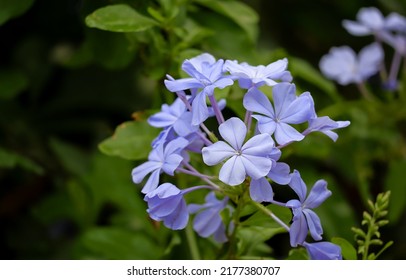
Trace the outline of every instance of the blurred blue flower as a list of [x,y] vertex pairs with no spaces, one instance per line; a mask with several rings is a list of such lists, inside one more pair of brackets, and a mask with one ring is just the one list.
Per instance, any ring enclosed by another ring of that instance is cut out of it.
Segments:
[[219,132],[225,141],[219,141],[202,149],[203,160],[207,165],[212,166],[217,164],[227,159],[220,170],[219,179],[223,182],[232,186],[240,184],[245,180],[246,174],[254,179],[258,179],[267,175],[272,167],[272,162],[269,157],[274,147],[274,142],[269,134],[262,134],[254,136],[243,145],[247,132],[247,128],[244,123],[240,119],[233,117],[222,123],[219,127]]
[[141,191],[143,194],[148,193],[154,190],[158,186],[159,182],[159,177],[162,172],[164,172],[169,175],[174,175],[174,172],[181,162],[182,162],[183,158],[180,154],[182,151],[189,143],[184,137],[179,137],[165,145],[161,144],[154,148],[150,153],[148,157],[148,161],[138,166],[132,170],[132,176],[133,182],[137,184],[141,182],[147,175],[151,173],[146,183]]
[[361,8],[358,12],[356,16],[357,21],[347,20],[343,20],[342,24],[345,29],[351,34],[357,36],[374,35],[380,38],[384,31],[385,25],[385,19],[383,15],[380,10],[374,7],[364,7],[366,8]]
[[258,129],[261,133],[274,134],[277,143],[282,145],[292,141],[300,141],[305,137],[289,124],[299,124],[307,121],[310,119],[312,110],[311,106],[311,102],[308,97],[304,94],[298,97],[295,95],[296,88],[294,84],[286,83],[279,83],[273,87],[272,91],[275,109],[268,98],[260,91],[254,88],[249,90],[244,97],[243,104],[246,109],[253,112],[259,113],[262,115],[253,115],[252,117],[258,121]]
[[286,206],[292,209],[293,215],[293,221],[290,227],[290,242],[292,247],[303,244],[309,230],[313,239],[317,241],[322,239],[321,234],[322,236],[323,231],[320,220],[316,213],[312,209],[316,208],[328,198],[332,193],[327,188],[327,182],[324,180],[318,180],[312,188],[307,198],[306,199],[307,188],[298,171],[296,169],[292,175],[289,185],[298,196],[299,200],[295,199],[289,200],[286,204]]
[[188,205],[188,210],[191,215],[197,213],[193,221],[193,227],[196,232],[202,237],[206,238],[213,235],[214,240],[220,243],[223,243],[227,241],[227,237],[225,232],[226,228],[221,217],[220,212],[227,207],[232,211],[231,207],[227,205],[228,201],[228,197],[226,197],[221,200],[217,199],[214,191],[207,194],[205,199],[205,203],[201,205],[197,204],[192,204]]
[[147,213],[148,212],[151,218],[157,221],[163,221],[164,225],[169,228],[175,230],[179,230],[185,228],[188,222],[189,216],[186,203],[183,196],[183,192],[174,185],[170,183],[164,183],[145,195],[144,199],[148,205]]
[[329,242],[322,242],[310,243],[304,242],[303,245],[306,248],[309,255],[312,260],[342,260],[341,250],[340,246],[337,245]]
[[320,61],[319,66],[323,74],[328,78],[335,80],[342,85],[347,85],[353,83],[360,83],[366,80],[370,77],[378,72],[382,64],[384,56],[382,47],[377,43],[372,43],[362,49],[358,55],[348,46],[335,47],[331,48],[329,53],[323,56]]
[[223,70],[224,61],[221,59],[216,61],[214,57],[207,52],[189,60],[185,60],[181,68],[192,78],[186,78],[175,80],[164,80],[165,84],[168,90],[172,92],[177,92],[185,90],[202,89],[194,98],[192,104],[192,125],[198,125],[208,118],[209,114],[206,102],[206,97],[213,95],[215,88],[223,88],[232,85],[234,82],[230,77],[223,75],[224,71]]
[[246,89],[253,87],[259,87],[265,84],[269,86],[273,86],[278,83],[274,80],[279,80],[283,82],[292,82],[292,77],[289,71],[285,70],[287,69],[288,60],[285,58],[270,64],[266,66],[261,65],[257,66],[252,66],[247,63],[238,63],[237,61],[233,61],[227,60],[224,65],[224,69],[230,73],[234,79],[238,79],[240,87]]

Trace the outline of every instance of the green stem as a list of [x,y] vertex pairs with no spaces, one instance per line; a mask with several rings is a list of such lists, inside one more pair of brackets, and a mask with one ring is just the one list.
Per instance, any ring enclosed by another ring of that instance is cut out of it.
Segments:
[[366,83],[361,82],[356,84],[358,85],[357,86],[362,96],[366,99],[370,101],[371,101],[375,98],[374,97],[367,88],[365,84]]
[[263,205],[259,203],[252,201],[251,203],[260,210],[269,216],[280,225],[287,231],[289,232],[290,228],[288,225],[287,225],[281,220],[270,210]]
[[191,256],[193,260],[199,260],[201,259],[199,250],[196,239],[194,231],[190,222],[188,224],[185,230],[188,244],[190,251]]

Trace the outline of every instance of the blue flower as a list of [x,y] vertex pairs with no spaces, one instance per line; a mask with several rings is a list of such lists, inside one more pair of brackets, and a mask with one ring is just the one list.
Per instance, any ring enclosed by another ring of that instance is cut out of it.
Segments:
[[380,10],[374,7],[370,7],[366,8],[361,8],[356,15],[357,21],[343,20],[343,25],[346,30],[351,34],[357,36],[374,35],[380,37],[384,31],[385,25],[385,19]]
[[311,102],[309,98],[305,93],[298,97],[295,94],[296,89],[294,84],[286,83],[279,83],[273,87],[272,91],[275,108],[272,105],[269,99],[260,91],[254,88],[248,91],[244,97],[243,104],[246,109],[253,112],[259,113],[262,115],[253,115],[252,117],[258,121],[258,130],[262,133],[274,134],[277,143],[282,145],[292,141],[300,141],[305,137],[289,124],[299,124],[308,121],[311,116]]
[[222,123],[219,127],[219,133],[226,142],[219,141],[207,147],[203,148],[202,152],[203,160],[207,165],[212,166],[217,164],[227,159],[220,170],[219,179],[223,182],[232,186],[240,184],[245,180],[246,174],[254,179],[258,179],[267,175],[272,167],[272,162],[269,156],[272,152],[274,145],[272,138],[267,134],[256,135],[250,139],[243,145],[247,133],[247,129],[245,125],[240,119],[233,117]]
[[239,63],[235,61],[227,60],[224,65],[224,69],[230,72],[234,79],[238,79],[240,87],[243,88],[248,89],[252,87],[259,87],[265,84],[269,86],[273,86],[278,83],[274,80],[280,80],[284,82],[291,82],[292,78],[290,72],[286,70],[288,62],[286,58],[272,63],[266,66],[261,65],[257,66],[252,66],[246,63]]
[[342,260],[341,250],[340,246],[337,245],[329,242],[322,242],[310,243],[304,242],[303,245],[306,248],[309,255],[312,260]]
[[191,124],[192,117],[192,113],[187,110],[186,106],[183,101],[178,97],[171,105],[163,104],[161,107],[161,112],[154,114],[148,118],[148,122],[151,126],[161,128],[171,128],[180,136],[184,137],[192,133],[197,131],[199,127]]
[[310,94],[309,93],[309,97],[311,101],[311,106],[313,109],[312,116],[308,123],[310,123],[309,124],[308,128],[304,131],[301,134],[306,135],[312,132],[317,132],[315,131],[321,132],[326,135],[331,139],[334,141],[336,141],[338,137],[337,133],[331,131],[337,129],[341,128],[346,127],[351,124],[350,123],[349,121],[335,121],[326,116],[320,117],[318,117],[315,110],[314,109],[314,101]]
[[184,158],[180,154],[182,151],[189,143],[185,138],[179,137],[165,145],[161,144],[159,145],[151,151],[148,157],[148,161],[138,166],[132,170],[132,176],[133,182],[137,184],[141,182],[147,175],[151,173],[146,183],[141,191],[143,194],[148,193],[154,190],[158,186],[159,182],[159,177],[162,172],[173,176],[176,169],[180,164]]
[[298,171],[296,169],[292,175],[289,185],[295,192],[298,196],[299,200],[293,199],[287,202],[286,206],[292,209],[293,215],[293,221],[290,228],[290,242],[292,247],[303,244],[309,230],[313,239],[317,241],[322,239],[321,234],[322,236],[323,231],[320,220],[316,213],[312,209],[317,208],[322,203],[332,194],[327,188],[327,182],[324,180],[318,180],[314,185],[306,199],[307,188]]
[[335,80],[342,85],[347,85],[353,83],[360,83],[366,80],[370,77],[378,72],[381,66],[384,56],[382,48],[378,43],[372,43],[362,49],[358,55],[348,46],[336,47],[331,48],[329,53],[323,56],[320,61],[319,66],[323,74],[328,78]]
[[[214,192],[211,192],[206,196],[204,205],[190,204],[188,207],[189,213],[192,214],[197,213],[194,219],[193,223],[193,227],[196,232],[202,237],[206,238],[212,235],[217,242],[222,243],[227,242],[227,237],[225,233],[226,228],[221,217],[220,212],[227,207],[228,197],[226,197],[221,200],[217,199]],[[228,208],[231,210],[233,208]]]
[[164,183],[145,195],[144,200],[148,203],[148,207],[147,211],[152,219],[159,221],[163,221],[164,225],[169,228],[175,230],[179,230],[185,228],[188,222],[189,216],[186,203],[183,196],[183,192],[174,185],[169,183]]
[[194,98],[192,104],[192,125],[198,125],[207,119],[209,115],[209,113],[206,102],[206,96],[212,96],[215,88],[224,88],[233,84],[233,80],[229,77],[223,75],[223,67],[224,61],[221,59],[216,61],[214,57],[207,52],[192,59],[186,60],[182,65],[182,69],[192,78],[186,78],[175,80],[164,80],[165,84],[168,90],[172,92],[177,92],[185,90],[202,89]]

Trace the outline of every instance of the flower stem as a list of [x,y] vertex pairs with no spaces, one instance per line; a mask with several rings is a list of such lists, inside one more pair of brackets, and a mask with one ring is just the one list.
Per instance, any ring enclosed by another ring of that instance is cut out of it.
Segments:
[[287,225],[281,220],[270,210],[263,205],[259,203],[252,201],[251,203],[260,210],[269,216],[276,222],[280,225],[287,231],[289,232],[290,231],[290,227]]
[[366,84],[362,82],[358,82],[360,83],[357,83],[357,86],[362,96],[366,99],[370,101],[371,101],[375,98],[373,96],[369,91],[365,85]]
[[186,236],[187,241],[189,246],[191,256],[193,260],[200,260],[200,254],[198,246],[196,240],[195,234],[192,227],[191,223],[188,223],[188,224],[185,230]]
[[218,106],[218,104],[213,94],[208,96],[213,109],[216,116],[217,122],[218,120],[219,125],[223,123],[225,121],[222,113]]

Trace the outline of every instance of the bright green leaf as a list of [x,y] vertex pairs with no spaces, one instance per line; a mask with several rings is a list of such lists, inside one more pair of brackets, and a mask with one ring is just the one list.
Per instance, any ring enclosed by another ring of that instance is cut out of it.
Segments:
[[150,18],[142,15],[129,6],[124,4],[118,4],[116,5],[111,5],[100,8],[95,11],[91,14],[86,17],[85,21],[87,26],[103,30],[115,32],[138,32],[146,30],[158,24],[157,22]]
[[32,5],[34,2],[34,0],[3,0],[1,1],[0,2],[0,25],[11,19],[19,16],[26,12]]
[[351,243],[346,240],[347,239],[336,237],[334,237],[331,239],[332,243],[333,243],[341,247],[341,252],[344,259],[349,260],[357,260],[357,255],[356,250]]
[[104,153],[111,156],[117,156],[131,160],[141,160],[147,158],[150,151],[151,142],[158,134],[158,129],[152,127],[145,121],[129,121],[131,122],[126,122],[117,127],[114,135],[99,144],[99,149]]

